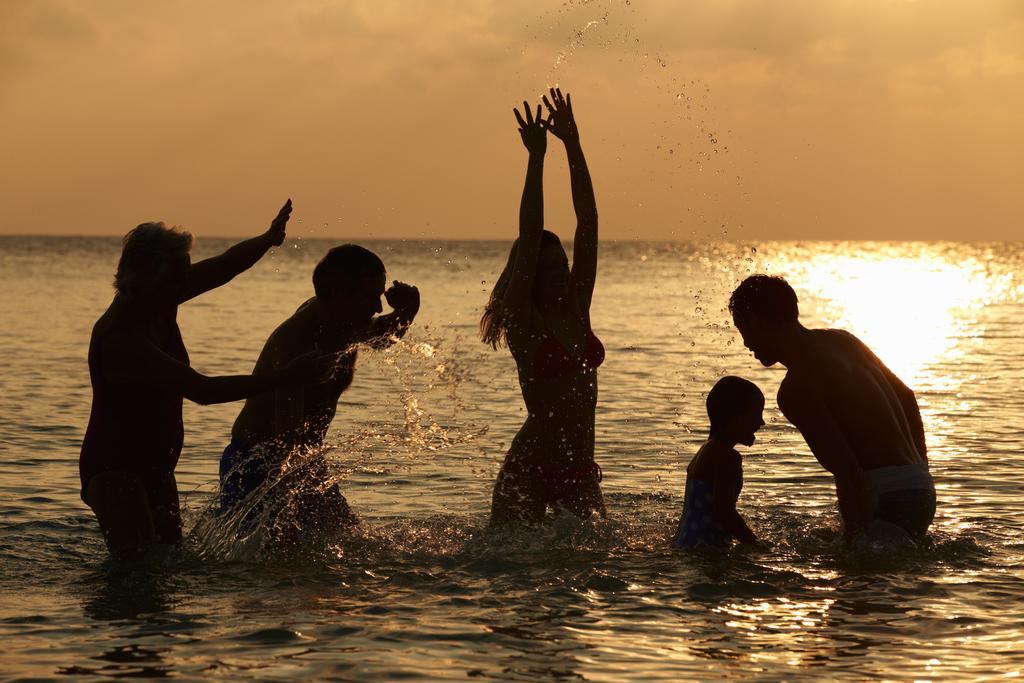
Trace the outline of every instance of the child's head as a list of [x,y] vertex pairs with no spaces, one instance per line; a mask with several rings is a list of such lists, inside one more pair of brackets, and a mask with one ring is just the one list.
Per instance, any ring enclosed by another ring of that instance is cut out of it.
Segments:
[[753,444],[755,439],[754,434],[764,423],[762,413],[765,401],[763,394],[759,388],[750,381],[734,376],[727,376],[719,379],[707,396],[706,405],[709,418],[711,436],[733,444],[740,443],[748,446]]

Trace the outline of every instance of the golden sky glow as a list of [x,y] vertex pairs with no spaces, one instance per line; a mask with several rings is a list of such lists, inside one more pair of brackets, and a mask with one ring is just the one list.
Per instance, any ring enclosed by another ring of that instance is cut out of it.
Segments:
[[[1008,0],[607,0],[544,2],[473,0],[326,0],[182,2],[3,0],[0,5],[0,233],[122,234],[144,219],[183,224],[201,235],[245,234],[264,227],[286,196],[296,203],[291,234],[312,237],[437,237],[509,239],[513,235],[525,160],[510,108],[556,82],[572,92],[598,195],[604,236],[613,238],[1019,239],[1024,218],[1019,186],[1024,176],[1024,3]],[[567,236],[573,224],[563,152],[552,143],[546,181],[549,226]]]

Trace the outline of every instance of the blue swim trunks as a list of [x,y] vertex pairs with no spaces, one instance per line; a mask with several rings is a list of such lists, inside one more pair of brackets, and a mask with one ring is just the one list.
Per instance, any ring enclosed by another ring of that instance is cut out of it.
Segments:
[[219,474],[220,480],[220,507],[222,512],[226,512],[243,502],[247,498],[266,480],[271,470],[266,455],[254,453],[255,449],[245,444],[233,441],[224,449],[220,462]]
[[[266,516],[269,523],[276,524],[287,513],[287,523],[304,528],[354,524],[359,522],[336,483],[331,483],[324,457],[315,456],[287,474],[281,475],[281,453],[276,444],[261,444],[253,446],[233,441],[224,450],[220,463],[220,513],[229,513],[247,501],[251,506],[242,522],[242,530],[252,530],[260,516]],[[256,492],[269,481],[273,486],[261,495]],[[254,494],[260,495],[259,500],[250,500]]]

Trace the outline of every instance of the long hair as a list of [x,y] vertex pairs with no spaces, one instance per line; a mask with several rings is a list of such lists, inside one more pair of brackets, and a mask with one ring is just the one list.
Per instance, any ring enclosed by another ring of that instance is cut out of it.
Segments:
[[[479,328],[482,341],[496,349],[500,346],[507,346],[507,320],[503,302],[515,263],[518,250],[519,237],[512,244],[506,263],[493,288],[481,318]],[[547,230],[543,230],[541,240],[541,249],[550,245],[562,246],[560,240],[556,234]],[[533,267],[536,271],[536,262]]]

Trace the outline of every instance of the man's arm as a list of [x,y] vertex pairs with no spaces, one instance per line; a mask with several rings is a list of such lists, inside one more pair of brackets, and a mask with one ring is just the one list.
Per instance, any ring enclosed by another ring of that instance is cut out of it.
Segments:
[[819,463],[834,476],[839,507],[847,535],[852,535],[866,526],[864,493],[856,457],[842,433],[837,423],[825,406],[824,399],[811,382],[796,378],[790,373],[783,381],[778,393],[778,404],[785,417],[799,430]]
[[181,302],[186,301],[225,284],[241,273],[250,268],[273,246],[279,246],[285,238],[285,228],[291,212],[290,198],[283,206],[267,231],[258,236],[236,244],[221,254],[193,264],[189,269],[187,286]]
[[416,287],[395,280],[393,284],[385,293],[385,297],[389,305],[394,309],[392,313],[375,317],[370,323],[366,335],[361,341],[376,349],[386,348],[404,336],[418,313],[420,302],[419,292]]

